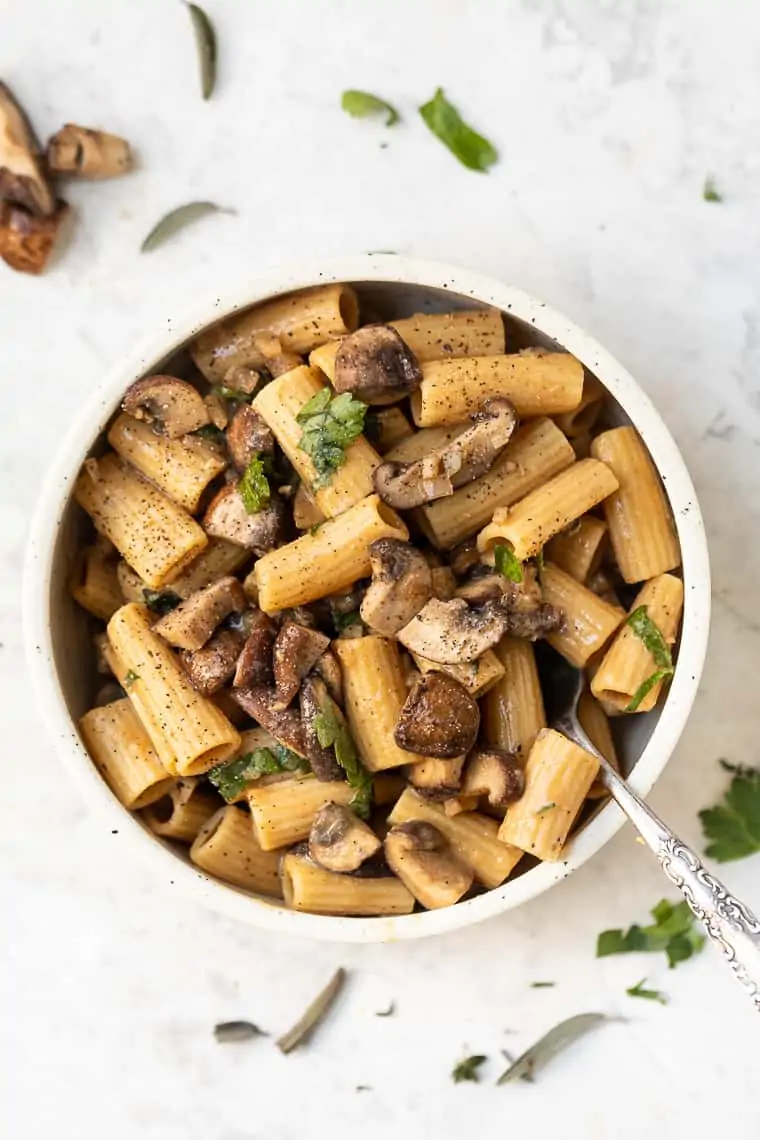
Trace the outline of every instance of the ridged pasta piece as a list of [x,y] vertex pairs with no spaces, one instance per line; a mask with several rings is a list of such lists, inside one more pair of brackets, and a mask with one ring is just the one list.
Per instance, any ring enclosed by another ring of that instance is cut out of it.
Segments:
[[547,635],[546,639],[552,647],[577,668],[584,668],[592,656],[604,648],[625,619],[626,615],[622,607],[611,604],[551,563],[546,563],[541,575],[542,590],[544,600],[559,609],[565,615],[565,622],[562,628]]
[[322,868],[307,858],[293,854],[287,854],[282,858],[281,871],[282,890],[285,901],[292,909],[317,914],[355,916],[401,915],[411,913],[415,904],[414,898],[396,876],[368,877],[333,873]]
[[77,603],[90,613],[106,622],[122,603],[122,594],[117,571],[117,563],[115,559],[106,555],[103,549],[103,544],[100,540],[82,548],[76,555],[74,567],[68,581],[69,591]]
[[317,811],[330,802],[348,804],[353,796],[353,789],[344,781],[320,781],[309,775],[296,777],[263,787],[258,785],[248,790],[247,797],[257,841],[263,850],[270,851],[291,845],[307,838]]
[[192,514],[197,510],[202,495],[209,483],[226,469],[227,462],[220,448],[200,438],[189,436],[177,439],[169,439],[156,433],[150,424],[123,413],[113,422],[108,432],[108,441],[117,453],[173,500]]
[[584,515],[566,530],[556,535],[547,545],[544,554],[552,563],[584,585],[600,566],[608,545],[608,528],[605,521],[593,515]]
[[160,761],[129,700],[124,698],[91,710],[79,720],[79,728],[86,747],[94,763],[120,802],[131,810],[137,810],[161,798],[174,783],[173,778]]
[[178,780],[169,787],[161,798],[153,803],[142,812],[143,818],[152,832],[162,837],[189,844],[193,842],[206,822],[220,807],[219,797],[204,788],[197,778],[192,777]]
[[257,843],[252,829],[250,816],[233,804],[219,809],[203,826],[190,848],[190,858],[193,863],[209,874],[246,890],[274,898],[282,898],[282,892],[279,875],[280,855],[264,851]]
[[481,705],[483,734],[487,744],[515,753],[525,761],[539,731],[546,726],[546,717],[541,687],[536,666],[533,644],[525,639],[505,636],[495,648],[494,652],[505,672],[487,692]]

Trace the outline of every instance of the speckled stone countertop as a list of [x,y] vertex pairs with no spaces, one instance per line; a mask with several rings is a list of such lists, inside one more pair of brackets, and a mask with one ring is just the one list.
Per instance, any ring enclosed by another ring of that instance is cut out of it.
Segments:
[[[191,36],[181,5],[144,0],[36,0],[22,5],[0,0],[0,73],[17,91],[44,137],[66,121],[104,126],[133,140],[140,169],[127,179],[71,188],[78,223],[74,243],[52,272],[38,280],[0,269],[0,349],[4,406],[0,440],[3,782],[1,836],[4,922],[0,1119],[17,1140],[197,1140],[296,1140],[311,1136],[534,1136],[589,1140],[758,1135],[756,1013],[711,951],[671,972],[660,956],[594,959],[596,933],[640,918],[666,892],[659,871],[628,828],[571,879],[524,908],[469,931],[415,944],[342,948],[277,938],[202,911],[128,856],[70,785],[40,725],[24,669],[19,602],[25,533],[46,464],[84,396],[128,349],[224,282],[300,257],[384,248],[465,265],[514,282],[564,311],[611,349],[653,397],[681,447],[696,483],[711,542],[715,597],[710,654],[695,712],[651,802],[686,839],[702,846],[697,811],[717,798],[726,781],[716,758],[757,763],[760,545],[760,150],[760,13],[741,0],[639,0],[633,2],[386,0],[382,3],[207,0],[220,35],[220,85],[213,101],[200,102]],[[211,1036],[214,1022],[247,1016],[274,1033],[288,1026],[339,963],[352,970],[340,1009],[311,1048],[283,1058],[267,1039],[222,1048]],[[494,1088],[503,1047],[515,1053],[561,1017],[591,1008],[626,1016],[557,1061],[539,1084]],[[502,162],[486,176],[466,172],[426,133],[415,111],[439,84],[501,152]],[[139,243],[159,216],[181,202],[202,197],[236,209],[238,215],[210,218],[154,254],[139,256]],[[342,115],[338,95],[346,87],[363,87],[397,103],[406,121],[392,130]],[[760,858],[723,868],[730,886],[760,907]],[[451,1083],[453,1063],[472,1052],[489,1054],[481,1085]],[[628,1000],[624,990],[645,975],[671,998],[668,1006]],[[725,201],[702,200],[707,175],[713,175]],[[393,1000],[395,1016],[375,1017]]]

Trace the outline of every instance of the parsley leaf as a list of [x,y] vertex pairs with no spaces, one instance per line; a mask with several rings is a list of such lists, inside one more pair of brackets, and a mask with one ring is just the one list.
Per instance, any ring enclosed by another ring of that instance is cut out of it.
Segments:
[[668,997],[660,991],[651,989],[644,988],[644,983],[648,980],[644,977],[635,985],[625,990],[627,995],[633,997],[656,1001],[663,1005],[668,1004]]
[[626,931],[615,929],[602,932],[598,937],[596,955],[600,957],[629,952],[655,952],[665,950],[671,969],[681,961],[685,961],[701,950],[705,942],[705,937],[694,929],[695,918],[686,901],[674,904],[664,898],[650,911],[655,923],[644,927],[634,924]]
[[430,130],[455,156],[466,168],[483,173],[498,160],[498,153],[489,141],[475,131],[463,121],[456,108],[448,102],[442,89],[438,88],[433,98],[419,108],[419,113]]
[[454,1083],[458,1083],[466,1081],[479,1082],[480,1078],[478,1072],[479,1068],[487,1059],[487,1055],[472,1055],[462,1060],[455,1065],[451,1075]]
[[162,616],[172,611],[180,604],[182,600],[179,595],[170,590],[164,591],[159,591],[148,588],[143,588],[143,595],[146,606],[153,613]]
[[252,395],[241,390],[235,389],[223,384],[218,384],[211,387],[210,392],[226,400],[241,402],[248,402]]
[[699,814],[705,836],[710,842],[705,853],[719,862],[727,862],[742,858],[760,851],[760,769],[733,766],[721,761],[723,767],[732,774],[732,780],[722,802],[703,810]]
[[246,512],[252,514],[259,512],[269,503],[271,493],[267,475],[272,470],[270,457],[256,454],[250,461],[238,484],[238,490],[241,496]]
[[249,782],[261,776],[286,771],[307,770],[309,766],[307,761],[279,743],[270,748],[259,748],[210,770],[207,774],[209,780],[227,802],[233,802],[240,794]]
[[710,176],[705,179],[703,190],[703,198],[705,201],[718,203],[723,201],[723,195],[717,190],[714,179]]
[[333,474],[345,461],[345,449],[362,434],[367,405],[357,400],[348,392],[334,397],[330,388],[324,388],[306,403],[296,417],[297,421],[304,429],[299,444],[300,449],[310,456],[317,473],[317,479],[312,486],[317,489],[325,485]]
[[193,431],[191,434],[205,440],[221,445],[226,444],[226,439],[224,431],[215,425],[210,423]]
[[359,611],[351,611],[344,614],[335,614],[333,617],[333,623],[337,631],[341,632],[352,625],[359,623],[361,620]]
[[646,604],[636,608],[627,618],[626,623],[643,643],[655,662],[657,669],[642,684],[633,696],[625,711],[635,712],[649,692],[660,680],[673,674],[674,668],[670,649],[657,626],[648,615]]
[[498,572],[502,574],[506,579],[514,583],[521,583],[523,580],[523,571],[521,562],[515,556],[513,550],[508,544],[497,544],[494,549],[495,566]]
[[350,89],[343,92],[341,100],[341,108],[353,117],[362,118],[378,114],[387,114],[385,125],[389,127],[398,122],[400,117],[395,108],[386,101],[369,93],[359,90]]
[[349,784],[355,791],[349,805],[360,818],[367,819],[370,813],[373,787],[372,778],[359,759],[353,740],[338,708],[329,696],[314,719],[314,730],[320,745],[324,748],[333,747],[336,760],[345,773]]
[[129,688],[133,683],[139,679],[139,675],[133,669],[129,669],[125,675],[124,680],[124,689]]

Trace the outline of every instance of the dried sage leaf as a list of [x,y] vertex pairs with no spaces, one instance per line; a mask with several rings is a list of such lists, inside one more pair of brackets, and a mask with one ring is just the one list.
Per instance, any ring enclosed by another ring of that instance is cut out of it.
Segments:
[[209,214],[220,212],[234,215],[235,211],[208,201],[195,201],[178,207],[166,214],[153,228],[144,240],[141,246],[141,252],[151,252],[157,248],[187,226]]
[[533,1081],[535,1074],[549,1062],[553,1057],[592,1029],[606,1021],[615,1020],[604,1014],[596,1013],[588,1013],[574,1016],[561,1022],[555,1026],[514,1061],[497,1080],[497,1085],[502,1085],[518,1079]]
[[191,18],[197,48],[202,95],[204,100],[208,100],[213,92],[216,80],[217,44],[215,31],[208,16],[202,8],[194,3],[187,3],[187,8]]
[[277,1041],[277,1046],[284,1054],[288,1054],[294,1049],[307,1041],[330,1010],[346,979],[346,972],[343,968],[339,968],[325,987],[310,1005],[295,1025]]
[[214,1036],[219,1043],[234,1043],[248,1040],[257,1036],[267,1036],[264,1032],[252,1022],[241,1020],[216,1024],[214,1028]]

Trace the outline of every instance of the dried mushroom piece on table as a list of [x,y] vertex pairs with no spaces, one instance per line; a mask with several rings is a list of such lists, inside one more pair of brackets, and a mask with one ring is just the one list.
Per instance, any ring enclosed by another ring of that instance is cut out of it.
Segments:
[[50,217],[58,208],[55,194],[46,176],[38,142],[28,119],[6,84],[0,82],[0,198],[19,204],[37,216]]
[[132,170],[132,158],[129,143],[120,137],[98,129],[87,128],[73,124],[66,124],[49,139],[46,150],[47,167],[53,174],[86,179],[101,179],[119,176]]
[[70,218],[70,211],[67,204],[60,201],[55,212],[49,217],[40,217],[13,203],[0,200],[0,257],[14,270],[36,275],[42,273],[46,267],[54,247],[60,236],[62,229]]

